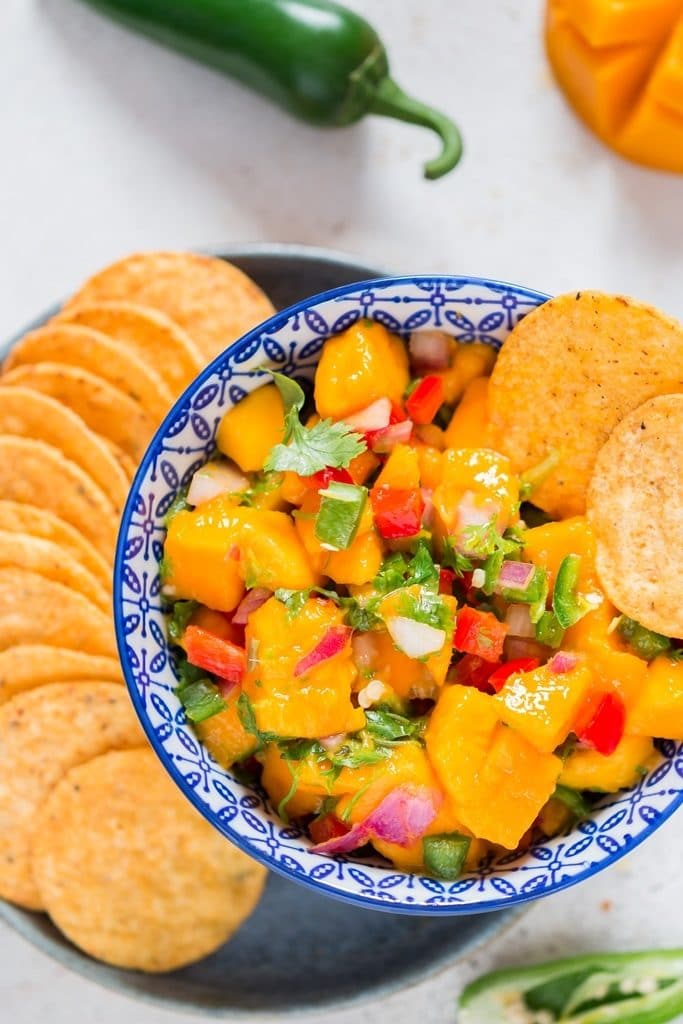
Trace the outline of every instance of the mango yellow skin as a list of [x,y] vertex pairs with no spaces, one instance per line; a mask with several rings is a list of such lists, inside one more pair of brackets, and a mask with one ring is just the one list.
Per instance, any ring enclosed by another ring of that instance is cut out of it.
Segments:
[[325,344],[315,375],[315,405],[321,417],[339,419],[363,409],[379,398],[386,397],[398,403],[409,383],[409,369],[406,347],[400,338],[392,334],[381,324],[367,320],[363,320],[330,339]]
[[592,675],[584,662],[567,673],[555,674],[546,664],[528,672],[512,674],[495,698],[499,706],[500,719],[523,736],[539,751],[551,753],[565,740],[571,731],[593,685]]
[[546,24],[546,40],[548,55],[557,79],[575,110],[602,140],[622,155],[638,163],[683,173],[683,12],[678,0],[597,0],[549,0]]
[[489,380],[485,377],[477,377],[468,384],[460,401],[455,410],[444,435],[444,440],[446,448],[476,448],[492,446],[492,441],[488,411],[488,394]]
[[499,707],[494,699],[472,688],[453,685],[443,689],[433,712],[426,732],[427,753],[434,768],[461,821],[476,836],[510,849],[515,848],[553,792],[563,763],[552,754],[539,752],[523,736],[499,721]]
[[279,391],[273,383],[251,392],[223,416],[216,435],[216,443],[219,450],[238,465],[243,472],[250,472],[262,469],[271,448],[282,440],[284,429],[284,407]]
[[443,455],[441,480],[433,492],[434,514],[433,530],[436,538],[441,541],[447,536],[458,537],[461,532],[458,508],[461,501],[467,497],[470,504],[481,513],[482,521],[494,520],[497,529],[501,534],[517,517],[519,483],[506,457],[486,448],[469,449],[448,449]]
[[635,785],[656,753],[652,740],[646,737],[624,736],[614,753],[606,757],[594,750],[582,749],[574,751],[565,762],[559,780],[560,784],[579,790],[589,790],[601,792],[612,792]]
[[635,736],[658,737],[678,740],[683,739],[683,663],[674,663],[665,656],[659,656],[648,665],[642,687],[628,714],[626,727],[628,732]]
[[245,633],[247,651],[254,651],[256,662],[243,677],[242,689],[252,703],[259,731],[294,738],[320,738],[361,729],[366,721],[364,711],[351,705],[351,690],[358,673],[353,660],[350,637],[341,652],[319,663],[301,675],[295,675],[295,669],[299,661],[313,650],[331,628],[343,624],[343,613],[330,601],[311,597],[296,615],[291,616],[284,604],[272,597],[250,616]]
[[260,586],[273,590],[278,587],[302,589],[315,585],[318,581],[290,517],[286,513],[235,506],[228,496],[219,496],[196,509],[179,513],[170,523],[165,544],[165,554],[169,567],[167,582],[178,598],[197,600],[211,608],[226,612],[234,609],[244,594],[246,579],[250,586]]

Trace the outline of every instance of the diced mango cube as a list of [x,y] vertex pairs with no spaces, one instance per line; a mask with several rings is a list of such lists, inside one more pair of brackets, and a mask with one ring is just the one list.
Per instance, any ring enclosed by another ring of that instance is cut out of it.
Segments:
[[488,413],[488,392],[489,380],[485,377],[477,377],[470,382],[454,412],[446,431],[444,439],[447,448],[473,448],[488,447],[491,443]]
[[559,781],[563,785],[579,790],[589,790],[601,792],[612,792],[635,785],[652,760],[655,750],[651,739],[633,736],[624,736],[614,753],[606,757],[592,749],[577,749],[565,761]]
[[242,471],[248,472],[262,469],[271,448],[282,440],[284,428],[284,409],[282,399],[277,388],[273,383],[251,392],[223,416],[216,435],[216,443],[219,450],[224,454],[235,461]]
[[253,752],[257,745],[256,739],[244,729],[239,716],[237,706],[238,694],[231,694],[227,701],[227,709],[195,725],[198,735],[214,759],[227,769],[237,761],[241,760]]
[[365,319],[325,342],[315,377],[315,403],[320,416],[338,419],[363,409],[379,398],[387,397],[399,403],[409,382],[408,356],[404,342],[378,322]]
[[633,735],[683,740],[683,662],[673,663],[666,655],[657,658],[648,665],[639,695],[629,710],[626,729]]
[[573,670],[563,673],[554,673],[547,664],[527,672],[513,674],[507,681],[495,699],[500,705],[499,718],[522,735],[539,751],[549,753],[555,750],[569,735],[590,692],[593,681],[592,674],[585,664],[578,664]]
[[375,483],[375,487],[384,486],[406,489],[415,489],[420,487],[420,474],[419,459],[417,449],[411,446],[398,444],[390,454]]

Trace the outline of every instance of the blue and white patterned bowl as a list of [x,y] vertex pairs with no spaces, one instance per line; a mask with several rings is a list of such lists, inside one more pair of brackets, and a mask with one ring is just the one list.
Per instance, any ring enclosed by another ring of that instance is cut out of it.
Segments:
[[288,308],[233,344],[206,369],[174,406],[155,436],[135,478],[122,521],[116,560],[114,600],[117,636],[125,676],[139,717],[164,767],[192,803],[224,835],[269,868],[328,895],[368,908],[423,915],[444,915],[501,909],[556,892],[595,874],[637,846],[683,802],[683,745],[661,742],[659,763],[633,790],[605,797],[592,816],[569,834],[551,839],[525,853],[482,862],[477,870],[452,883],[400,872],[377,859],[329,858],[312,853],[306,835],[278,819],[261,789],[246,787],[212,760],[188,723],[174,691],[176,682],[168,656],[158,570],[164,535],[163,519],[177,492],[213,450],[216,427],[226,410],[264,382],[264,367],[272,367],[303,382],[311,380],[324,340],[366,316],[402,335],[419,328],[442,328],[463,343],[478,341],[498,348],[518,320],[548,297],[524,287],[471,277],[421,276],[377,280],[335,289]]

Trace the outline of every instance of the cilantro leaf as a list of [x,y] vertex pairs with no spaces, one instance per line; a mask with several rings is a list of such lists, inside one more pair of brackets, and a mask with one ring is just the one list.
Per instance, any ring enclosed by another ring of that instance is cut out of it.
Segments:
[[164,518],[164,525],[167,530],[175,516],[180,512],[192,508],[187,501],[187,496],[189,488],[183,488],[177,494],[167,512]]
[[438,585],[439,571],[433,559],[428,546],[424,540],[419,540],[414,553],[411,557],[401,552],[394,552],[385,559],[374,581],[375,588],[382,593],[386,593],[416,584],[424,586],[430,586],[435,589]]
[[216,685],[209,678],[202,678],[180,687],[176,691],[177,695],[185,710],[186,717],[195,723],[201,722],[225,710],[227,705]]
[[393,742],[403,739],[420,739],[423,733],[426,725],[426,718],[422,717],[414,719],[409,718],[385,707],[380,706],[366,710],[366,731],[373,739],[383,742]]
[[452,569],[458,577],[462,577],[466,572],[470,572],[474,569],[473,560],[457,551],[451,539],[447,537],[444,542],[441,563],[442,567]]
[[400,597],[399,614],[415,621],[424,623],[434,628],[450,633],[453,627],[453,614],[444,600],[438,594],[423,588],[416,594],[407,592]]
[[283,588],[277,588],[274,593],[274,597],[279,601],[284,604],[287,609],[289,618],[293,619],[300,613],[309,597],[311,592],[311,589],[297,590],[290,590]]
[[465,528],[462,533],[461,549],[471,558],[484,559],[493,554],[500,551],[505,556],[518,554],[523,543],[520,535],[514,530],[506,531],[506,535],[501,535],[496,528],[495,516],[484,525],[472,525]]
[[300,423],[299,415],[305,400],[304,392],[296,382],[276,372],[271,373],[282,397],[285,408],[285,426],[283,442],[274,446],[264,464],[265,471],[292,471],[304,476],[310,476],[328,467],[345,468],[358,455],[367,449],[363,438],[345,423],[322,420],[308,429]]

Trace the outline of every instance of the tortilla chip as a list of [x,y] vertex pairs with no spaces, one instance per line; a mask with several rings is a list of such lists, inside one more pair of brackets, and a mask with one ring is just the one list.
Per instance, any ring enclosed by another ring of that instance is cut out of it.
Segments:
[[654,309],[627,298],[595,292],[583,292],[554,298],[526,316],[513,330],[504,344],[491,376],[489,407],[497,445],[510,458],[517,473],[540,465],[551,455],[559,460],[530,500],[554,517],[565,517],[585,512],[586,494],[597,455],[615,425],[631,410],[653,396],[683,389],[683,326]]
[[683,515],[681,502],[683,473],[683,394],[655,397],[632,412],[619,423],[598,455],[588,497],[588,515],[596,536],[596,567],[600,581],[607,595],[619,610],[649,629],[669,637],[683,639],[683,604],[681,586],[683,575]]
[[101,680],[119,684],[123,683],[121,668],[118,660],[67,649],[37,644],[28,644],[11,647],[0,653],[0,706],[18,694],[51,683],[75,683],[83,681]]
[[77,560],[109,593],[112,586],[112,572],[111,567],[93,545],[74,528],[48,511],[28,504],[21,504],[17,502],[0,500],[0,530],[24,534],[50,541],[56,544],[65,552]]
[[72,556],[63,550],[54,542],[19,533],[0,530],[0,567],[13,567],[23,569],[59,583],[80,593],[104,612],[110,613],[111,598],[107,590]]
[[129,456],[117,445],[106,438],[101,438],[107,446],[125,475],[129,482],[133,479],[138,467],[138,463]]
[[218,258],[183,252],[145,252],[131,255],[113,264],[91,277],[67,304],[67,310],[74,306],[121,300],[155,308],[166,314],[188,333],[198,347],[205,361],[211,360],[244,334],[274,313],[275,309],[261,289],[238,268]]
[[69,524],[88,539],[110,564],[113,560],[118,526],[118,517],[113,507],[104,494],[82,470],[55,448],[42,442],[8,435],[0,435],[0,495],[5,500],[44,508]]
[[55,321],[26,335],[14,345],[4,364],[4,371],[27,364],[52,363],[79,367],[103,379],[142,406],[156,424],[160,423],[173,403],[173,395],[158,373],[131,351],[106,335],[89,328]]
[[[0,708],[0,896],[31,909],[42,909],[42,900],[34,880],[31,862],[31,846],[40,827],[39,813],[54,787],[69,769],[108,751],[140,747],[146,742],[125,688],[112,683],[94,682],[89,684],[77,683],[52,684],[18,695]],[[106,805],[101,804],[98,815],[104,820],[109,815]],[[111,863],[116,860],[114,843],[105,859]]]
[[23,436],[45,442],[61,450],[66,457],[78,465],[97,484],[110,500],[116,512],[121,513],[129,492],[129,480],[104,440],[88,428],[82,419],[63,404],[47,395],[29,388],[14,387],[3,390],[0,404],[0,434]]
[[93,305],[68,307],[58,316],[58,320],[94,329],[115,339],[152,367],[165,382],[175,399],[191,383],[204,367],[204,361],[198,349],[189,336],[172,320],[157,310],[125,302],[103,302]]
[[64,647],[113,658],[117,657],[112,618],[75,590],[28,570],[12,567],[0,567],[0,651],[19,644],[41,644],[49,646]]
[[39,815],[32,846],[34,874],[43,904],[59,929],[89,955],[119,967],[154,972],[174,970],[205,957],[222,945],[252,912],[262,892],[266,877],[265,869],[234,846],[197,813],[165,773],[150,749],[107,753],[68,772],[56,786]]
[[10,371],[0,378],[0,387],[19,386],[32,389],[49,395],[79,415],[90,429],[115,443],[137,462],[139,462],[155,430],[155,422],[136,401],[101,378],[85,370],[64,364],[46,362],[19,366]]

